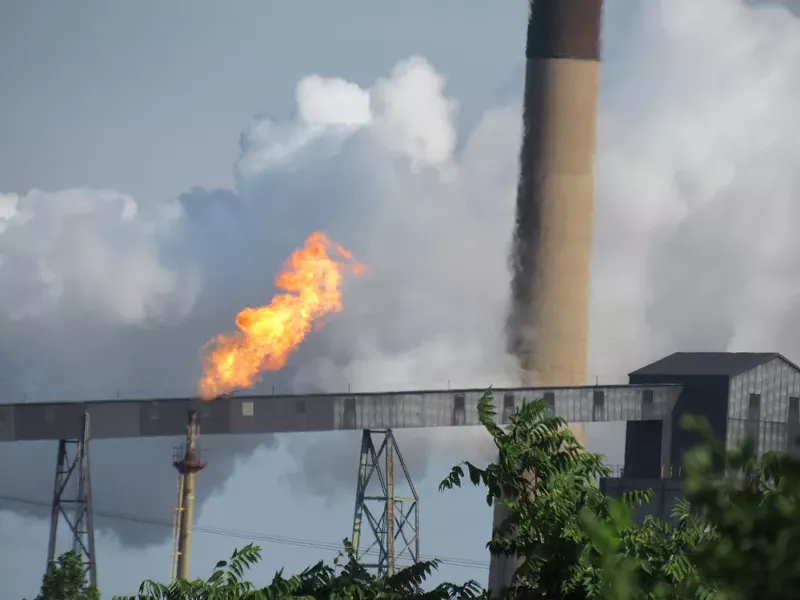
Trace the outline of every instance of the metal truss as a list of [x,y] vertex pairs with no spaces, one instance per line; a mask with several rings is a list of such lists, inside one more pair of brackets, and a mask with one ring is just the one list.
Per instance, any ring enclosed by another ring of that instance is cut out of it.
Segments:
[[[391,429],[363,430],[353,525],[352,543],[358,559],[365,567],[376,570],[378,576],[391,575],[402,566],[419,561],[419,521],[418,496],[409,473]],[[411,497],[401,497],[396,494],[395,462],[399,463],[405,483],[410,490]],[[362,541],[362,525],[365,519],[371,535]],[[376,438],[381,439],[377,451],[375,443]]]
[[93,511],[89,455],[89,442],[90,418],[88,412],[83,415],[82,436],[78,439],[59,439],[51,514],[47,564],[48,571],[56,565],[58,558],[56,554],[59,521],[63,518],[69,528],[72,539],[71,548],[83,556],[90,585],[97,587],[97,570],[94,539]]

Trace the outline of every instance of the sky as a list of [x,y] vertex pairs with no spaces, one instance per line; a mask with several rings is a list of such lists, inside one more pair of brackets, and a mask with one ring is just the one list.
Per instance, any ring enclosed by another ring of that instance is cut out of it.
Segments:
[[[267,375],[260,389],[297,392],[503,385],[513,379],[501,339],[510,286],[507,265],[517,173],[526,2],[410,1],[393,6],[363,0],[210,2],[0,1],[0,387],[4,402],[191,394],[199,372],[198,351],[206,339],[231,328],[238,309],[270,301],[275,271],[310,232],[321,228],[368,266],[368,275],[345,282],[343,311],[313,334],[282,371]],[[800,239],[795,233],[799,180],[796,100],[800,91],[800,3],[730,0],[607,0],[598,141],[590,367],[592,383],[624,383],[626,373],[673,350],[778,351],[797,361]],[[358,433],[201,439],[210,466],[199,477],[193,574],[202,575],[234,548],[254,539],[264,546],[265,561],[252,575],[263,582],[280,566],[293,572],[333,553],[351,528],[359,441]],[[176,478],[170,463],[175,440],[99,441],[91,446],[100,584],[104,594],[132,593],[143,578],[168,578]],[[479,489],[438,494],[437,483],[458,459],[489,460],[492,448],[479,430],[397,433],[420,495],[422,555],[445,558],[440,578],[486,581],[491,517]],[[55,445],[22,443],[2,446],[0,495],[17,498],[0,504],[0,586],[5,597],[34,596],[45,564]],[[623,429],[617,425],[589,428],[588,447],[621,463]]]

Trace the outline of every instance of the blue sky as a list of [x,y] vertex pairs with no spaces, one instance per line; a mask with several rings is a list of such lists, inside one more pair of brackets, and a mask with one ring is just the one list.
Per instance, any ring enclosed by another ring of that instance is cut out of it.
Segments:
[[[515,187],[526,2],[412,1],[390,6],[365,0],[272,2],[24,2],[0,2],[0,273],[0,385],[7,400],[188,394],[198,373],[197,352],[204,340],[229,327],[241,306],[268,303],[274,271],[311,230],[323,227],[370,267],[370,276],[347,284],[344,310],[300,350],[283,372],[267,376],[265,389],[333,391],[500,384],[510,376],[500,341],[508,284],[505,262]],[[606,384],[624,380],[625,373],[671,350],[734,349],[800,352],[795,339],[797,239],[793,231],[797,144],[781,134],[797,124],[799,22],[775,3],[756,8],[735,0],[609,1],[605,21],[592,308],[591,378]],[[306,543],[335,544],[350,533],[359,435],[329,434],[271,439],[203,440],[211,466],[199,479],[201,499],[192,573],[201,575],[250,535],[264,541],[265,562],[253,576],[263,579],[280,566],[295,571],[333,553]],[[398,433],[421,494],[422,554],[489,564],[484,546],[492,520],[479,491],[438,493],[435,486],[455,460],[491,456],[483,438],[475,432]],[[170,464],[172,439],[93,444],[96,509],[171,523],[176,481]],[[143,577],[167,578],[170,564],[170,528],[97,518],[100,580],[105,594],[131,592]],[[34,505],[0,505],[0,547],[12,556],[0,566],[0,588],[9,597],[33,596],[44,566],[48,525]],[[55,454],[53,445],[5,445],[1,493],[47,504]],[[588,446],[621,461],[622,429],[591,429]],[[444,564],[442,578],[486,580],[486,569]],[[357,104],[368,95],[371,112],[356,126]],[[752,229],[772,232],[767,241],[749,242]]]

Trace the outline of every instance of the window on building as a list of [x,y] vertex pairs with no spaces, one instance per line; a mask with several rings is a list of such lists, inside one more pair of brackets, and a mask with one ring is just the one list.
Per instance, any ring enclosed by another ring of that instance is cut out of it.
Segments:
[[344,426],[347,428],[354,428],[356,425],[356,402],[355,398],[352,397],[344,399],[344,412],[343,416],[344,422]]
[[761,394],[751,393],[749,397],[748,408],[748,419],[757,421],[760,420],[761,401]]
[[254,405],[253,401],[243,401],[241,407],[242,405],[242,417],[254,417]]
[[603,390],[595,390],[593,394],[592,421],[605,421],[605,394]]
[[759,441],[759,436],[761,401],[760,403],[761,398],[760,394],[752,393],[749,395],[747,419],[745,426],[745,435],[746,439],[754,443],[758,449]]
[[786,451],[792,456],[796,458],[800,455],[800,399],[797,397],[790,397],[788,411],[788,424],[786,430]]
[[502,418],[503,422],[508,422],[510,418],[516,411],[514,394],[511,392],[505,392],[503,399],[503,407]]
[[544,392],[543,396],[547,404],[548,416],[555,416],[555,396],[554,392]]
[[451,425],[457,426],[458,425],[464,425],[466,420],[465,405],[465,396],[462,394],[456,394],[454,397],[454,402],[451,417]]
[[788,420],[789,423],[796,424],[800,423],[800,398],[796,397],[790,397],[789,401]]
[[654,390],[650,389],[642,391],[642,419],[651,419],[654,413]]

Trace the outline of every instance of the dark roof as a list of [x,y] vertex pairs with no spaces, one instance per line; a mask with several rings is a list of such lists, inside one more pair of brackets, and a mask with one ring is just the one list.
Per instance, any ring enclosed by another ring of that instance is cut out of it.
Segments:
[[800,370],[797,366],[778,353],[719,352],[677,352],[632,372],[628,376],[637,375],[665,376],[670,375],[711,375],[734,376],[749,370],[776,358],[780,358],[796,369]]

